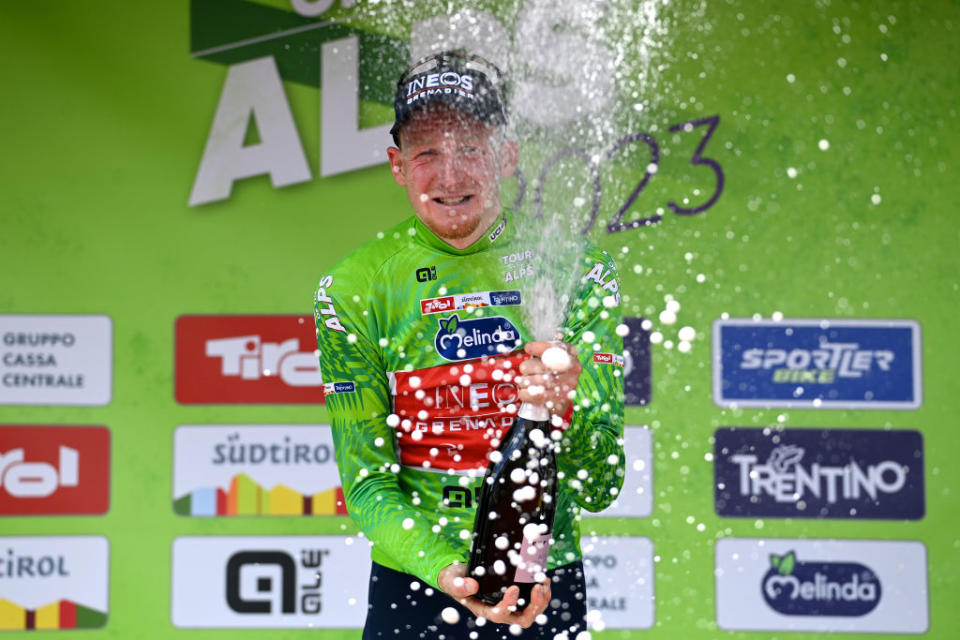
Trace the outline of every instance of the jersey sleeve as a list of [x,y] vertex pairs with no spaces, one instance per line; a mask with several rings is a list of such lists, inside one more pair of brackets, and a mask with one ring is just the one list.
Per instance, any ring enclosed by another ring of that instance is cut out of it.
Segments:
[[379,345],[373,311],[369,306],[369,279],[356,275],[361,270],[341,263],[341,267],[320,280],[314,298],[315,316],[320,364],[339,472],[348,512],[370,542],[396,561],[407,572],[437,588],[437,575],[442,568],[465,558],[431,530],[436,523],[402,491],[398,481],[399,461],[396,444],[396,430],[387,423],[391,408],[389,383]]
[[621,321],[619,279],[615,263],[609,255],[596,251],[591,253],[585,265],[578,292],[566,323],[564,340],[577,346],[582,371],[574,398],[572,420],[564,433],[558,458],[558,466],[577,504],[591,512],[601,511],[612,503],[623,486],[625,456],[623,447],[624,427],[624,377],[623,339],[616,333]]

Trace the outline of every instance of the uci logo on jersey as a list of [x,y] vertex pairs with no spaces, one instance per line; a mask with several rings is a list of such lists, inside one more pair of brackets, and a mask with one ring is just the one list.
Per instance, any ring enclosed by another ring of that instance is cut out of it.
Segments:
[[506,318],[498,316],[461,320],[457,313],[447,318],[439,318],[439,329],[435,337],[435,347],[439,355],[449,361],[459,361],[494,355],[511,351],[521,345],[520,332]]

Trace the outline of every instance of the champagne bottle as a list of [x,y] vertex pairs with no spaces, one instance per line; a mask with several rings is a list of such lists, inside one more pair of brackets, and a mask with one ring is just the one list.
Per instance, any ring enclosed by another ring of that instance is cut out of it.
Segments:
[[478,581],[479,589],[476,597],[489,604],[499,603],[508,587],[516,583],[520,589],[519,610],[528,605],[534,583],[544,581],[556,509],[557,473],[554,444],[550,438],[549,411],[541,405],[523,402],[511,429],[496,451],[491,454],[491,461],[485,474],[475,518],[474,531],[467,574]]

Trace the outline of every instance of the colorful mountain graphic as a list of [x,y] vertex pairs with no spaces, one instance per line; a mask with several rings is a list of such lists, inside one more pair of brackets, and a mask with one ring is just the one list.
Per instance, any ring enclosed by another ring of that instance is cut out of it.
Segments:
[[75,603],[68,600],[61,600],[33,610],[27,609],[0,597],[0,630],[41,630],[87,628],[97,628],[105,625],[107,618],[107,614]]
[[218,488],[200,488],[173,500],[174,510],[177,514],[187,516],[277,515],[347,515],[342,487],[338,487],[310,495],[304,495],[286,486],[278,485],[266,492],[257,482],[245,474],[241,473],[232,477],[228,491]]

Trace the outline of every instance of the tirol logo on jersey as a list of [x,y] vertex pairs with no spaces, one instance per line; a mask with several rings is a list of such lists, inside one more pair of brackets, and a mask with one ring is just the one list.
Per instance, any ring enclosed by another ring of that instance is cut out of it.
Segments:
[[180,316],[176,322],[176,400],[185,404],[220,403],[252,404],[257,403],[297,404],[322,402],[322,382],[316,350],[316,329],[312,316]]
[[435,347],[439,355],[450,361],[458,361],[495,355],[512,351],[521,345],[521,337],[519,331],[506,318],[499,316],[460,320],[459,315],[455,314],[447,318],[438,319],[439,329],[435,337]]
[[880,602],[882,591],[881,583],[873,570],[862,564],[812,561],[808,562],[798,561],[794,551],[781,556],[770,554],[771,567],[762,579],[762,593],[767,604],[777,612],[785,615],[826,616],[863,616],[874,610]]
[[767,321],[744,319],[721,319],[714,322],[714,399],[719,406],[915,409],[922,403],[920,329],[915,321],[845,320],[814,319]]
[[107,427],[94,427],[0,426],[0,515],[49,514],[104,514],[109,505],[110,436]]
[[593,362],[601,364],[613,364],[622,367],[625,365],[625,360],[624,356],[610,353],[596,352],[593,356]]
[[491,291],[449,295],[442,297],[421,300],[421,314],[426,315],[486,306],[516,306],[522,304],[522,296],[519,290],[509,291]]
[[925,512],[922,435],[916,431],[892,431],[882,430],[723,428],[714,432],[715,509],[720,516],[886,519],[922,519]]

